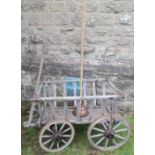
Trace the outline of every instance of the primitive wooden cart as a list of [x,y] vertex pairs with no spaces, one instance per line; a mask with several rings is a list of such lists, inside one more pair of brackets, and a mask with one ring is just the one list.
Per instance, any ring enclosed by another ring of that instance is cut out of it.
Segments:
[[[88,130],[87,134],[88,140],[91,146],[99,150],[103,151],[107,151],[116,149],[121,147],[128,141],[130,133],[130,128],[128,124],[119,114],[119,101],[123,98],[123,94],[118,90],[110,80],[106,79],[83,79],[83,40],[82,42],[81,51],[81,71],[80,78],[68,77],[62,80],[50,81],[41,81],[41,77],[43,66],[45,55],[44,57],[44,52],[40,63],[39,72],[35,89],[34,94],[31,100],[32,104],[31,106],[29,118],[27,122],[23,122],[25,127],[33,127],[37,126],[42,127],[39,137],[39,142],[42,149],[48,152],[55,152],[60,151],[64,149],[72,143],[75,133],[74,129],[73,124],[90,124]],[[84,39],[83,32],[82,34],[82,40]]]

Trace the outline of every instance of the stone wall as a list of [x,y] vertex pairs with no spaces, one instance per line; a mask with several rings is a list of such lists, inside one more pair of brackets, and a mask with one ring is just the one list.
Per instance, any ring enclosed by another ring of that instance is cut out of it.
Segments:
[[134,11],[133,0],[22,0],[22,15],[21,13],[22,35],[21,39],[22,45],[22,100],[28,100],[32,95],[38,70],[38,66],[44,46],[45,44],[46,58],[43,75],[51,76],[54,79],[62,78],[65,76],[79,76],[80,48],[80,41],[81,19],[81,3],[85,1],[86,11],[85,45],[84,78],[97,77],[106,77],[112,80],[116,86],[124,92],[126,98],[124,102],[124,105],[133,107],[133,82],[134,78],[133,59],[133,13]]

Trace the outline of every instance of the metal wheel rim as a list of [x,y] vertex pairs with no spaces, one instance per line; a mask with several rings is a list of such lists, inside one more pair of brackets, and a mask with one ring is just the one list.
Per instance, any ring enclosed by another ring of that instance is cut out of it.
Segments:
[[[95,148],[96,149],[100,150],[101,151],[111,151],[117,149],[121,147],[128,141],[130,134],[130,128],[127,122],[120,116],[114,116],[115,119],[119,119],[124,125],[125,127],[126,125],[127,133],[125,139],[121,142],[116,145],[117,144],[110,146],[106,147],[104,146],[100,146],[95,144],[91,137],[92,136],[91,133],[96,124],[104,120],[109,120],[109,118],[103,117],[98,119],[91,124],[90,125],[88,129],[87,136],[88,136],[88,140],[91,146]],[[107,139],[105,138],[101,138],[105,141]],[[118,131],[119,129],[115,128],[117,129],[114,129]],[[121,138],[120,136],[119,138]],[[99,137],[99,134],[98,135]],[[101,141],[102,143],[102,140]]]
[[[71,143],[73,140],[75,133],[74,128],[72,124],[66,121],[54,121],[56,122],[51,122],[45,125],[41,130],[39,136],[39,143],[42,149],[46,151],[47,152],[56,152],[61,151],[71,144]],[[54,125],[55,127],[57,124],[58,129],[56,130],[59,131],[61,130],[61,133],[64,132],[62,135],[64,136],[63,141],[59,142],[58,142],[59,144],[57,144],[58,143],[54,141],[51,137],[52,137],[57,134],[56,133],[56,132],[51,129]],[[52,148],[55,146],[57,145],[57,147],[58,148]],[[44,138],[47,138],[45,141]],[[63,146],[62,144],[63,142],[64,144]],[[54,142],[55,144],[52,143]],[[62,143],[61,144],[60,146],[60,143]],[[67,127],[69,128],[66,128]],[[50,134],[47,134],[48,133]],[[48,136],[50,137],[47,137]],[[59,145],[59,148],[58,146]]]

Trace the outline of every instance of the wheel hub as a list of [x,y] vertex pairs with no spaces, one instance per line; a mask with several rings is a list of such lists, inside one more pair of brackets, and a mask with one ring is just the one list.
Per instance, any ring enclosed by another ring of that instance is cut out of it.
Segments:
[[114,136],[114,132],[111,130],[107,130],[105,133],[105,137],[109,139],[112,139]]
[[59,142],[61,140],[62,134],[58,132],[57,132],[53,135],[52,139],[55,141]]

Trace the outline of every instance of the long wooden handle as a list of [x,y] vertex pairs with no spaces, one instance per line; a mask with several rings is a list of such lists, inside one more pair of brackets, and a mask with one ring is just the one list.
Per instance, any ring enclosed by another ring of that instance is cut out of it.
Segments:
[[84,15],[85,11],[85,8],[83,4],[82,9],[82,20],[81,35],[81,49],[80,64],[80,96],[83,97],[83,66],[84,52],[84,33],[85,27],[84,29],[85,25],[85,13]]

